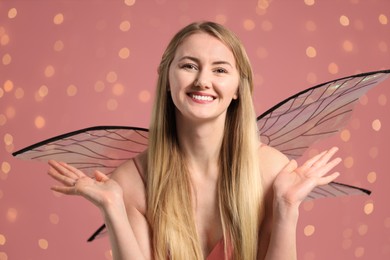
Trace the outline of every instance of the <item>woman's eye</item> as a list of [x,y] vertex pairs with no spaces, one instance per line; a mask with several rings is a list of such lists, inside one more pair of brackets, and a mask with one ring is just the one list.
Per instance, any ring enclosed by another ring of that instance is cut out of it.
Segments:
[[184,64],[180,66],[182,67],[181,68],[192,70],[197,69],[197,67],[193,64]]
[[227,73],[228,71],[226,69],[222,68],[218,68],[214,71],[217,73]]

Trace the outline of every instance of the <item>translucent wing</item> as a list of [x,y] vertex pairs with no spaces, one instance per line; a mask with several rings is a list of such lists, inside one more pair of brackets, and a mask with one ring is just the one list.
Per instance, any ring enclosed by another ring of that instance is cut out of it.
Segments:
[[[262,142],[277,149],[291,158],[296,158],[300,156],[314,143],[320,140],[328,137],[336,133],[345,126],[351,116],[356,101],[370,89],[389,77],[390,70],[366,73],[352,76],[339,79],[315,86],[305,90],[281,102],[264,113],[257,118],[257,122],[260,133],[260,137]],[[346,195],[359,194],[371,194],[368,190],[339,183],[333,182],[326,186],[318,187],[311,192],[307,199],[313,199]]]
[[123,162],[143,151],[147,148],[148,138],[148,130],[142,128],[118,126],[98,126],[84,129],[57,136],[30,146],[18,151],[12,154],[18,158],[45,161],[52,159],[65,162],[91,175],[93,170],[98,170],[106,174],[110,173],[114,169]]

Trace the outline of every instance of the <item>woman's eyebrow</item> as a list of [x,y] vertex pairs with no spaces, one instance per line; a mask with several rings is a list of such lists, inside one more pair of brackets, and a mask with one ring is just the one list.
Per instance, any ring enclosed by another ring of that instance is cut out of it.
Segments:
[[[220,60],[212,62],[213,65],[227,65],[231,67],[233,67],[233,66],[230,62],[223,60]],[[192,56],[184,56],[180,58],[179,61],[185,60],[187,59],[193,61],[197,63],[200,63],[200,59],[197,58]]]

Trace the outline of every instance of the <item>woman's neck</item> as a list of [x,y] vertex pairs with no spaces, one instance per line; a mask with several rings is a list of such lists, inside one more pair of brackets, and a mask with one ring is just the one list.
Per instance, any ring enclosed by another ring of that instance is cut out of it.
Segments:
[[222,143],[224,128],[224,120],[218,119],[220,120],[212,120],[201,122],[190,122],[181,120],[177,120],[177,130],[180,146],[187,160],[189,171],[202,172],[206,174],[211,172],[215,172],[218,162],[220,150]]

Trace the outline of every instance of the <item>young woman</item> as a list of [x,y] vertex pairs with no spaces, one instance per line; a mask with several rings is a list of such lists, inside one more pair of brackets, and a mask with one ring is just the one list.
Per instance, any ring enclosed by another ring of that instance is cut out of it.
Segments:
[[156,97],[151,121],[148,150],[117,168],[109,178],[100,172],[95,172],[95,179],[90,178],[80,171],[64,163],[50,161],[49,175],[64,185],[53,187],[53,190],[66,194],[83,196],[100,208],[109,233],[114,259],[278,259],[296,259],[296,232],[299,205],[314,187],[331,182],[338,176],[338,172],[327,174],[340,162],[339,158],[331,159],[337,150],[333,148],[314,157],[298,168],[296,161],[290,161],[278,151],[260,143],[256,126],[256,117],[252,101],[253,84],[251,67],[243,46],[234,34],[221,25],[211,22],[192,23],[175,34],[163,55],[159,68]]

